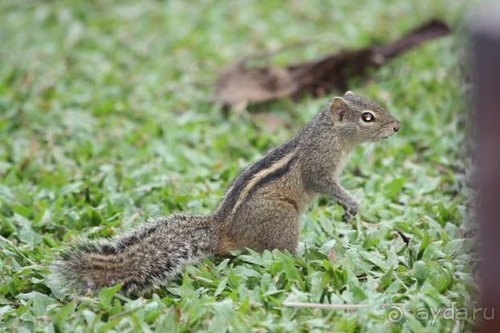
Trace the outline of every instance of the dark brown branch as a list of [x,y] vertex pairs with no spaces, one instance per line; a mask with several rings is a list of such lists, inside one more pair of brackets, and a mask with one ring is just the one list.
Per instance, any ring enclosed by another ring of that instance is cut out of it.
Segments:
[[[252,102],[264,102],[286,97],[298,98],[306,92],[315,95],[321,95],[336,89],[345,90],[349,79],[365,75],[368,69],[381,66],[389,59],[396,56],[409,49],[417,46],[425,42],[448,34],[450,31],[446,24],[437,20],[432,20],[407,34],[403,37],[391,43],[380,46],[374,46],[353,50],[343,50],[337,53],[329,55],[318,60],[293,65],[283,68],[264,67],[260,68],[247,68],[246,63],[253,58],[247,57],[228,68],[218,79],[216,85],[216,100],[224,104],[233,105]],[[259,54],[259,59],[267,55]]]

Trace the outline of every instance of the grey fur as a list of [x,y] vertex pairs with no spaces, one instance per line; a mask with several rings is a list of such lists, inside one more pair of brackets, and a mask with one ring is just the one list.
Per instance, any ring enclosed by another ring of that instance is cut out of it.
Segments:
[[217,228],[213,218],[208,216],[193,216],[181,214],[176,214],[148,223],[144,226],[126,235],[109,240],[90,241],[82,240],[78,241],[60,255],[59,259],[54,262],[52,268],[53,274],[51,278],[59,282],[62,287],[87,292],[119,283],[123,285],[122,290],[131,294],[140,293],[152,288],[157,287],[168,278],[174,276],[181,271],[186,264],[193,263],[214,253]]
[[[349,92],[342,97],[336,97],[328,107],[324,109],[291,140],[273,149],[243,172],[234,180],[213,216],[193,216],[176,214],[159,220],[125,236],[97,242],[80,241],[65,251],[53,266],[54,276],[63,286],[85,291],[120,283],[127,292],[138,293],[156,286],[179,272],[188,263],[194,263],[204,257],[216,254],[225,254],[232,250],[249,248],[259,251],[266,249],[279,249],[295,252],[299,237],[299,217],[316,193],[325,194],[336,200],[345,210],[344,220],[347,221],[359,212],[359,204],[340,184],[337,178],[353,148],[359,143],[379,140],[395,133],[399,128],[399,122],[377,103]],[[369,122],[364,116],[367,112],[375,118]]]

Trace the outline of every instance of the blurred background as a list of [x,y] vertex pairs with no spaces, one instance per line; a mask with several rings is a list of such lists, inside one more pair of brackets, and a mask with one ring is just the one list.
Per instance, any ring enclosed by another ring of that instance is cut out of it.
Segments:
[[[324,331],[471,331],[475,317],[426,319],[422,314],[454,307],[472,310],[475,286],[471,237],[476,229],[470,221],[471,197],[467,107],[470,93],[466,24],[476,2],[423,0],[329,1],[12,1],[0,1],[0,315],[0,328],[24,330],[88,330],[145,331],[149,330]],[[362,203],[362,215],[353,225],[340,223],[343,210],[321,197],[303,217],[299,256],[280,253],[250,254],[204,261],[153,295],[130,301],[112,288],[93,298],[71,300],[45,278],[52,253],[78,236],[94,238],[110,236],[138,225],[150,217],[180,211],[207,213],[214,209],[225,189],[240,170],[274,146],[290,138],[336,94],[281,100],[231,109],[213,102],[216,77],[229,65],[247,55],[282,50],[259,64],[280,67],[320,58],[331,53],[390,42],[435,17],[449,25],[451,34],[416,47],[360,78],[349,79],[349,89],[379,101],[401,120],[401,131],[387,143],[360,147],[354,154],[341,181]],[[365,304],[369,307],[355,312],[285,308],[282,303],[288,301]],[[387,310],[393,303],[401,307],[404,316],[393,321]]]

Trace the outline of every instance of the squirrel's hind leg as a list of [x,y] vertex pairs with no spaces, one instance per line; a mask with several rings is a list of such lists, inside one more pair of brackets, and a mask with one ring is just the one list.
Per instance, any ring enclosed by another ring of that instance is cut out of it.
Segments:
[[236,240],[238,247],[243,249],[247,247],[257,251],[280,249],[295,253],[298,245],[299,235],[299,214],[295,206],[287,201],[264,199],[253,201],[248,201],[235,216],[229,232],[231,238]]

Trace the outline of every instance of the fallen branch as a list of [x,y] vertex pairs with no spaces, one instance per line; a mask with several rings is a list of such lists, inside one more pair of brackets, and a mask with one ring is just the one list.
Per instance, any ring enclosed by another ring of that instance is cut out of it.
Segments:
[[363,309],[361,308],[365,308],[369,305],[363,304],[333,304],[313,303],[291,302],[285,302],[287,303],[283,303],[283,305],[288,307],[303,308],[325,309],[334,310],[350,310],[348,311]]
[[247,57],[235,63],[220,75],[216,83],[215,94],[215,100],[223,104],[233,106],[270,101],[285,97],[297,98],[305,93],[309,93],[315,96],[319,96],[336,89],[343,90],[348,90],[347,82],[350,78],[364,76],[368,69],[381,66],[388,60],[410,49],[430,40],[449,34],[450,30],[446,24],[437,20],[433,20],[413,30],[400,39],[382,46],[374,46],[353,50],[342,50],[318,60],[293,65],[283,68],[270,67],[252,68],[247,65],[249,61],[256,58],[269,57],[273,54],[260,54],[253,57]]

